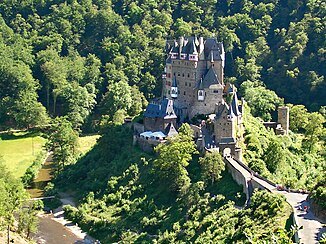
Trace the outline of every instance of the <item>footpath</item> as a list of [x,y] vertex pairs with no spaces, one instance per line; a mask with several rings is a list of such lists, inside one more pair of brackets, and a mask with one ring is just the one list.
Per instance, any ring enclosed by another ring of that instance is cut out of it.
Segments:
[[277,190],[276,185],[273,183],[256,174],[247,166],[237,160],[235,160],[231,157],[225,157],[225,160],[229,163],[228,166],[234,169],[242,175],[242,182],[250,182],[250,184],[245,184],[247,188],[247,192],[253,192],[247,187],[251,186],[255,188],[265,189],[271,192],[276,194],[280,194],[284,195],[288,203],[292,206],[294,213],[294,222],[300,227],[301,225],[304,229],[299,230],[298,234],[297,239],[299,239],[298,243],[311,244],[318,243],[323,233],[326,233],[326,229],[325,225],[326,223],[317,218],[311,211],[304,211],[305,208],[310,209],[310,204],[307,200],[308,194],[304,193],[300,193],[283,191]]

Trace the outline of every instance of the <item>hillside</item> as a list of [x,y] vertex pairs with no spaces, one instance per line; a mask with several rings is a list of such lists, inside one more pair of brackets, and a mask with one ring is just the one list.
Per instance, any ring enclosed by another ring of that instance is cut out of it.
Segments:
[[[190,241],[203,243],[207,240],[222,241],[226,243],[232,243],[236,240],[247,240],[251,237],[255,240],[272,238],[271,232],[280,237],[277,231],[283,231],[291,212],[290,208],[282,197],[270,195],[266,192],[257,192],[253,198],[251,208],[240,210],[234,206],[234,202],[239,206],[244,205],[242,187],[237,185],[225,170],[222,174],[222,178],[211,185],[211,179],[208,184],[202,176],[203,170],[198,163],[198,156],[193,156],[187,169],[190,179],[190,185],[183,192],[175,191],[168,180],[162,181],[161,174],[155,164],[155,156],[146,154],[133,147],[129,129],[118,126],[108,128],[94,149],[78,162],[65,170],[57,180],[57,185],[63,189],[73,191],[79,200],[79,208],[67,207],[66,212],[67,216],[92,235],[105,243],[121,241],[138,243],[155,241],[162,243],[179,241],[184,242]],[[273,208],[270,204],[276,204]]]

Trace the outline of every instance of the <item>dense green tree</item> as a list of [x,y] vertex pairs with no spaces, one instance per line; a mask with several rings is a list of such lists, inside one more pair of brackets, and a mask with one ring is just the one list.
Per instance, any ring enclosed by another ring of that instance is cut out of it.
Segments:
[[315,113],[310,113],[308,118],[308,122],[305,127],[305,138],[303,141],[303,147],[310,153],[315,149],[316,145],[319,141],[319,138],[323,135],[325,135],[325,129],[323,125],[324,124],[326,120],[325,119],[320,113],[314,112]]
[[204,178],[206,182],[210,181],[212,185],[215,181],[217,181],[221,178],[221,174],[225,169],[225,164],[222,157],[219,153],[209,153],[199,159],[199,163],[201,166],[203,178]]
[[50,129],[50,133],[48,137],[48,141],[46,144],[46,148],[53,153],[53,161],[56,165],[58,171],[62,170],[66,165],[72,162],[75,158],[77,152],[76,151],[78,135],[76,131],[73,130],[72,125],[66,118],[60,117],[52,120]]
[[184,190],[188,188],[190,184],[190,179],[186,167],[188,166],[193,154],[197,153],[197,151],[194,143],[192,140],[192,134],[190,126],[187,124],[183,124],[179,131],[179,135],[175,137],[169,138],[167,144],[161,144],[156,147],[155,151],[159,153],[159,156],[154,162],[155,167],[159,170],[158,173],[163,179],[167,180],[166,182],[171,185],[171,190],[177,191]]

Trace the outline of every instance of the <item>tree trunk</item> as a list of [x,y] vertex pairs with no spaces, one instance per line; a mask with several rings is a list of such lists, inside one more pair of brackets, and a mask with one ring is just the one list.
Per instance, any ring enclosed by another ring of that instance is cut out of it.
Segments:
[[55,115],[56,111],[56,105],[57,95],[55,94],[53,94],[53,115]]
[[49,106],[50,92],[50,87],[48,84],[46,87],[46,91],[47,95],[46,93],[47,99],[47,108],[48,112],[50,112],[49,109],[50,104]]
[[10,242],[10,225],[8,225],[7,236],[7,244],[11,243]]

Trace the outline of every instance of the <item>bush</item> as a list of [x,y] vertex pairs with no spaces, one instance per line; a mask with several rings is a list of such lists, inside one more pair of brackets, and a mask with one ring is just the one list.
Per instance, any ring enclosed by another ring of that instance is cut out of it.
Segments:
[[33,163],[27,169],[25,173],[21,178],[22,181],[25,187],[30,186],[37,175],[46,157],[46,152],[43,151],[39,153]]

